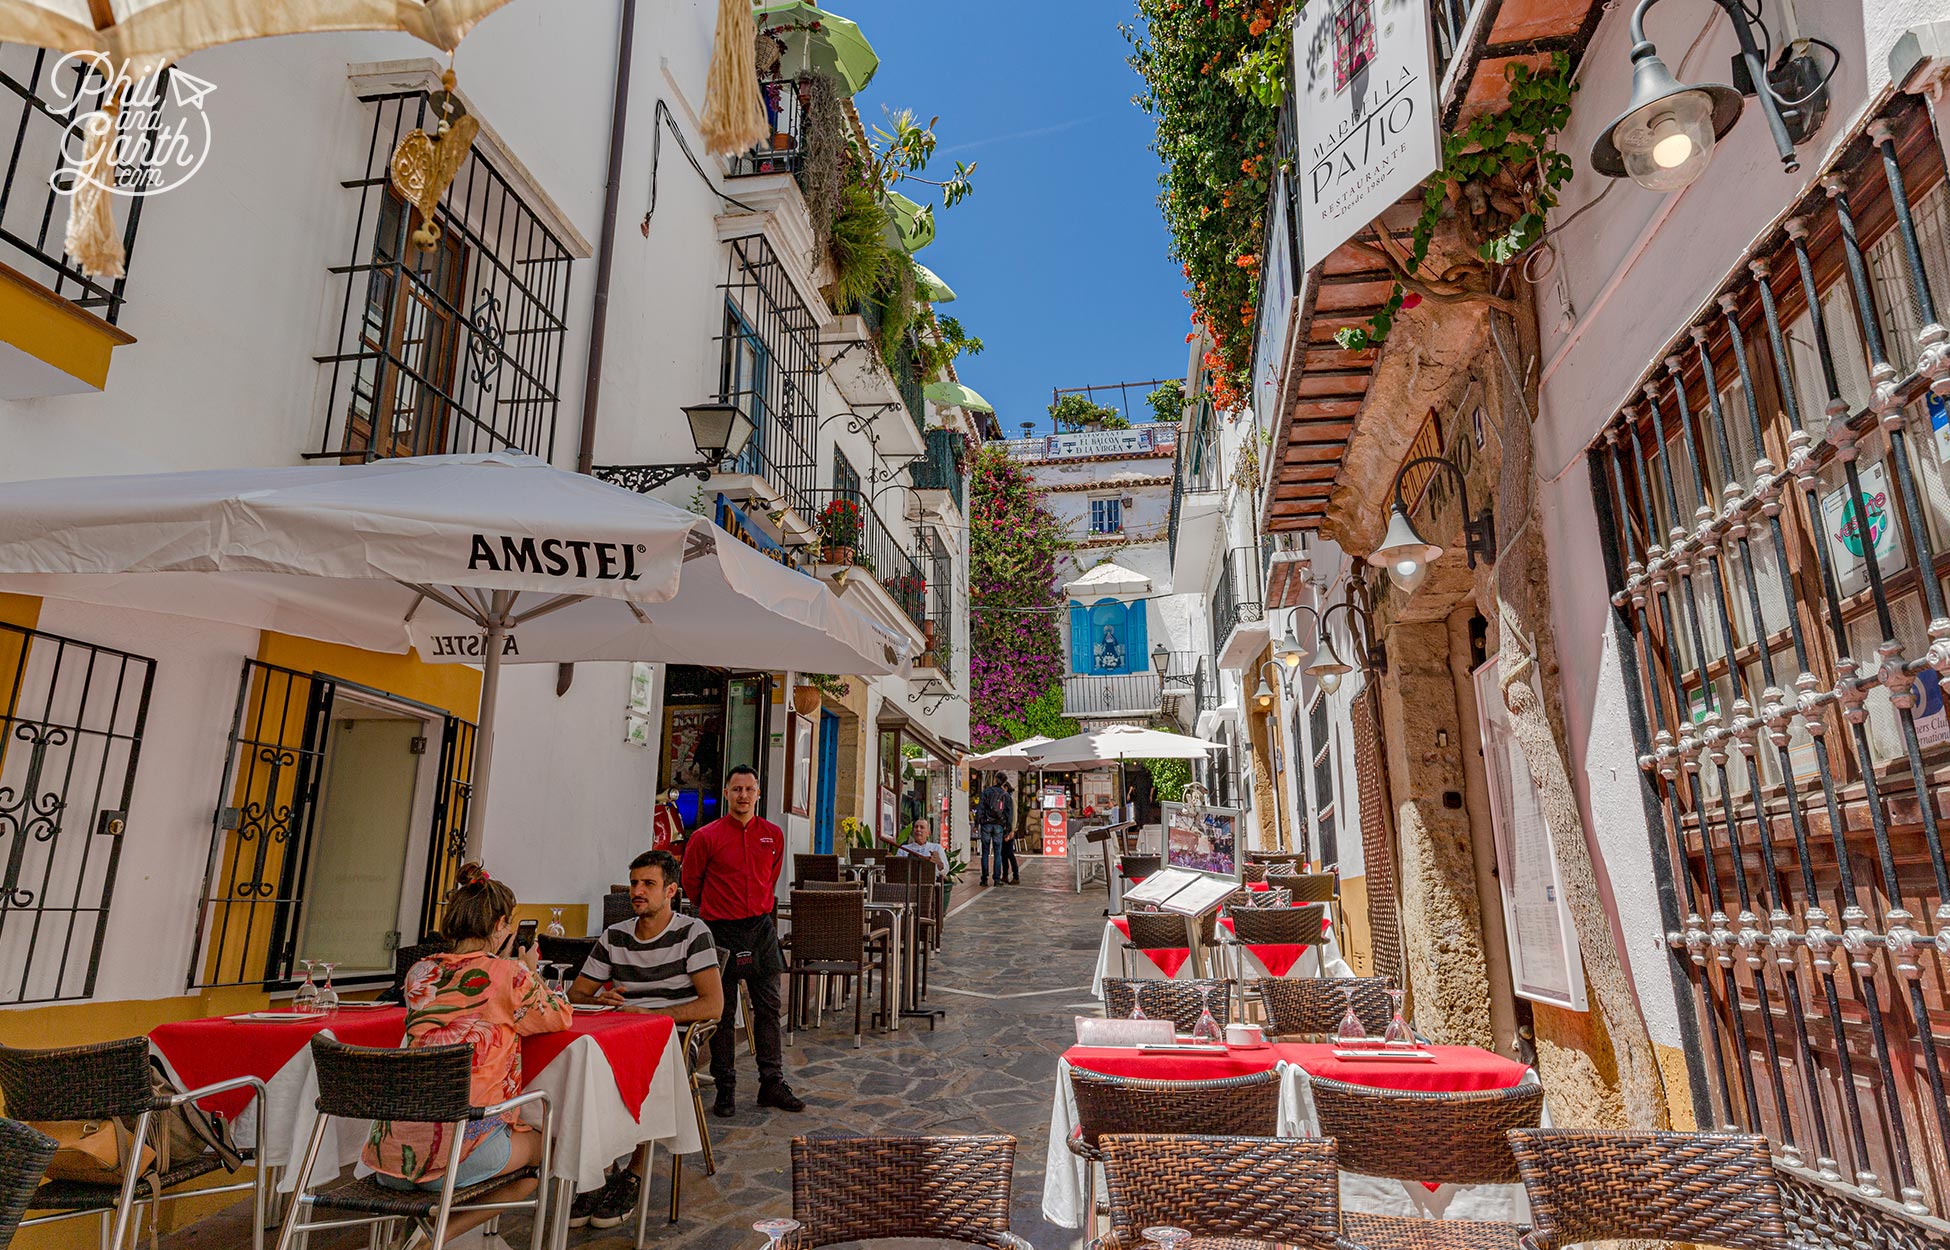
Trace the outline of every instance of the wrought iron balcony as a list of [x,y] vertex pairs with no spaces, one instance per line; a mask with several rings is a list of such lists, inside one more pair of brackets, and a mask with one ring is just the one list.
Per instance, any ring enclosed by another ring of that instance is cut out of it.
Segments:
[[1437,64],[1436,79],[1439,84],[1445,76],[1448,68],[1460,50],[1471,18],[1477,10],[1483,7],[1485,0],[1431,0],[1430,17],[1434,33]]
[[921,563],[895,537],[863,494],[856,491],[809,491],[818,562],[831,565],[850,565],[869,574],[917,629],[926,635],[929,616],[928,578]]
[[731,158],[726,177],[743,178],[782,173],[799,173],[804,164],[805,87],[792,80],[773,79],[761,82],[760,89],[763,105],[772,130],[769,138],[747,151]]
[[1153,672],[1110,675],[1073,674],[1063,678],[1064,716],[1074,718],[1137,717],[1154,715],[1161,711],[1163,689],[1160,677]]
[[926,430],[927,456],[907,467],[911,483],[916,490],[935,490],[949,493],[959,510],[965,515],[965,474],[962,462],[962,435],[959,431],[944,429]]
[[1260,577],[1259,551],[1255,548],[1243,547],[1230,550],[1210,602],[1211,635],[1223,660],[1231,661],[1227,666],[1235,666],[1241,657],[1230,655],[1243,644],[1233,636],[1257,628],[1260,635],[1265,633],[1265,616]]

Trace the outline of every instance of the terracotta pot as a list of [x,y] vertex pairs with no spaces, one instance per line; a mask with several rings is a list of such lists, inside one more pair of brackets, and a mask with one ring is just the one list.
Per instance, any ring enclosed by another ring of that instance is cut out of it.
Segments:
[[850,546],[828,545],[823,547],[823,559],[825,563],[839,565],[850,565],[854,563],[855,549]]
[[802,716],[809,717],[818,712],[821,706],[822,698],[820,690],[812,685],[802,684],[794,687],[792,691],[792,705],[795,712]]
[[771,138],[771,145],[774,151],[788,151],[793,145],[793,140],[791,135],[787,133],[774,133]]

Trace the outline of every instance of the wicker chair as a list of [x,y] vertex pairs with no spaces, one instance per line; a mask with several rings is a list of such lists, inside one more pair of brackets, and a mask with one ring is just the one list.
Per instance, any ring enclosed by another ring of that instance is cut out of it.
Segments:
[[922,1239],[991,1247],[997,1250],[1029,1250],[1029,1243],[1010,1232],[1012,1173],[1017,1141],[1011,1136],[983,1135],[959,1137],[897,1137],[793,1138],[792,1147],[793,1216],[802,1224],[788,1243],[791,1250],[887,1239]]
[[868,884],[861,880],[842,880],[838,881],[810,880],[793,886],[794,890],[801,890],[811,892],[842,892],[849,891],[857,893],[864,893]]
[[1094,1238],[1097,1211],[1095,1173],[1102,1160],[1101,1139],[1108,1136],[1150,1133],[1273,1138],[1278,1130],[1281,1074],[1276,1070],[1223,1079],[1187,1081],[1122,1078],[1073,1069],[1068,1073],[1077,1111],[1077,1128],[1065,1146],[1085,1162],[1084,1237],[1086,1245]]
[[[537,1184],[533,1198],[487,1204],[476,1201],[517,1180],[548,1176],[553,1132],[552,1106],[546,1091],[532,1091],[489,1107],[474,1107],[470,1095],[473,1048],[470,1044],[400,1049],[350,1046],[320,1034],[309,1043],[318,1083],[317,1118],[298,1171],[298,1186],[280,1227],[277,1250],[289,1250],[295,1239],[311,1230],[407,1220],[432,1220],[430,1250],[443,1250],[450,1214],[465,1210],[531,1211],[533,1222],[530,1250],[542,1250],[547,1233],[547,1184]],[[331,1118],[359,1121],[433,1122],[449,1125],[451,1142],[442,1189],[435,1191],[393,1189],[367,1176],[325,1191],[308,1188]],[[543,1112],[540,1167],[516,1170],[464,1188],[454,1184],[467,1123],[538,1103]],[[314,1209],[329,1213],[322,1221],[307,1218]]]
[[604,896],[602,921],[604,929],[631,918],[633,912],[627,890],[612,890]]
[[1135,884],[1163,869],[1163,857],[1158,855],[1130,854],[1119,857],[1120,873],[1126,881]]
[[841,880],[840,857],[836,854],[795,853],[793,857],[794,879],[792,888],[804,888],[805,884],[813,881],[836,882]]
[[0,1250],[6,1250],[56,1148],[55,1141],[23,1123],[0,1118]]
[[[926,978],[929,965],[927,946],[918,923],[930,900],[938,897],[938,889],[897,882],[874,882],[867,898],[874,903],[898,905],[906,909],[901,915],[915,917],[916,923],[909,931],[913,938],[903,941],[906,963],[902,978],[912,976],[918,993],[925,994]],[[929,1016],[929,1029],[933,1029],[933,1017]],[[897,995],[906,989],[897,986]]]
[[[159,1117],[180,1106],[199,1103],[217,1094],[249,1089],[260,1124],[264,1113],[264,1082],[254,1077],[236,1078],[159,1099],[154,1091],[147,1038],[137,1037],[89,1045],[40,1050],[0,1047],[0,1094],[9,1115],[23,1121],[134,1121],[128,1134],[118,1133],[128,1159],[161,1142]],[[121,1250],[139,1208],[148,1207],[153,1218],[161,1204],[185,1197],[251,1191],[254,1203],[253,1248],[260,1250],[268,1194],[264,1169],[256,1169],[253,1179],[191,1190],[188,1184],[226,1167],[224,1159],[211,1150],[187,1160],[170,1159],[167,1171],[142,1173],[131,1166],[120,1183],[52,1180],[36,1188],[25,1209],[51,1213],[17,1221],[20,1228],[95,1215],[101,1219],[103,1250]]]
[[1229,980],[1195,979],[1165,981],[1141,978],[1105,978],[1102,984],[1106,1018],[1128,1018],[1135,1000],[1141,1002],[1147,1016],[1155,1019],[1170,1018],[1179,1034],[1191,1033],[1203,1009],[1203,991],[1210,988],[1216,1008],[1215,1017],[1222,1025],[1231,1018],[1233,982]]
[[1275,1244],[1299,1250],[1333,1250],[1339,1243],[1339,1194],[1335,1144],[1332,1140],[1210,1136],[1112,1135],[1101,1140],[1110,1228],[1101,1243],[1103,1250],[1134,1250],[1146,1244],[1141,1229],[1162,1225],[1183,1228],[1198,1239],[1221,1238]]
[[[708,1048],[719,1022],[714,1020],[692,1022],[681,1027],[681,1045],[689,1091],[705,1160],[705,1175],[716,1175],[715,1157],[706,1116],[699,1075],[701,1067],[708,1067]],[[672,1224],[678,1223],[683,1167],[682,1157],[673,1151],[671,1158],[672,1175],[669,1219]],[[648,1208],[640,1209],[637,1245],[644,1242],[642,1222]],[[646,1165],[642,1175],[650,1174]]]
[[1383,1034],[1393,1015],[1387,995],[1389,983],[1385,978],[1302,978],[1298,979],[1261,979],[1255,982],[1264,1006],[1268,1032],[1284,1040],[1296,1040],[1306,1035],[1331,1035],[1336,1031],[1347,1007],[1347,991],[1352,988],[1355,1011],[1371,1037]]
[[559,937],[546,934],[537,934],[537,942],[539,957],[542,962],[572,966],[578,976],[599,940],[593,937]]
[[1261,863],[1249,862],[1241,866],[1241,884],[1265,883],[1267,875],[1267,866]]
[[1682,1242],[1725,1247],[1731,1250],[1784,1250],[1792,1244],[1778,1180],[1765,1138],[1749,1135],[1645,1132],[1604,1132],[1526,1127],[1510,1132],[1507,1137],[1529,1198],[1534,1227],[1522,1240],[1532,1250],[1552,1250],[1578,1241],[1621,1239]]
[[[1231,910],[1232,932],[1224,946],[1231,956],[1233,974],[1242,987],[1242,995],[1247,992],[1248,982],[1244,947],[1256,945],[1304,945],[1310,947],[1321,976],[1325,975],[1325,949],[1322,940],[1323,923],[1326,915],[1326,903],[1310,903],[1297,906],[1270,906],[1258,908],[1235,908]],[[1252,985],[1266,978],[1253,978]]]
[[909,855],[897,855],[887,863],[886,877],[887,883],[911,885],[916,888],[916,894],[920,907],[916,920],[916,930],[920,961],[921,984],[925,988],[929,951],[938,946],[940,923],[939,867],[930,859]]
[[[1537,1126],[1543,1110],[1543,1087],[1534,1083],[1501,1090],[1449,1093],[1395,1091],[1314,1078],[1310,1087],[1320,1134],[1338,1140],[1340,1165],[1350,1172],[1414,1182],[1466,1184],[1513,1184],[1519,1180],[1517,1163],[1505,1136],[1509,1130]],[[1512,1224],[1347,1213],[1342,1217],[1346,1237],[1372,1250],[1513,1250],[1523,1229]]]
[[414,965],[432,955],[451,952],[452,942],[436,933],[423,939],[419,944],[395,948],[395,965],[393,982],[389,990],[381,996],[383,1001],[394,1003],[404,1003],[404,988],[408,973]]
[[[807,982],[816,979],[821,987],[830,984],[829,978],[837,978],[853,992],[855,1012],[855,1047],[863,1046],[862,1011],[873,966],[865,920],[865,892],[857,889],[833,890],[795,890],[791,892],[792,922],[791,960],[786,971],[789,982],[787,1014],[788,1038],[805,1017],[807,1004],[821,995],[806,996]],[[883,1001],[886,979],[883,965]]]
[[[1177,914],[1160,912],[1127,912],[1125,917],[1129,930],[1129,938],[1122,946],[1125,977],[1131,976],[1134,954],[1148,950],[1187,949],[1185,918]],[[1216,913],[1209,913],[1201,918],[1200,940],[1209,947],[1216,934]]]

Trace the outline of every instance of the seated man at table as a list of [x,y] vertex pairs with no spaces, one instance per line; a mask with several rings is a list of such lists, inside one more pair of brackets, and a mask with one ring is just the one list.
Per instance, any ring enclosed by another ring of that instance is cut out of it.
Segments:
[[948,870],[947,854],[941,844],[932,840],[931,823],[927,817],[921,817],[914,822],[911,830],[910,841],[900,846],[899,854],[932,860],[936,864],[939,877],[944,877]]
[[[569,993],[572,1003],[613,1005],[669,1017],[678,1024],[718,1019],[723,1012],[723,992],[716,948],[710,930],[700,921],[675,910],[680,874],[679,862],[668,851],[654,850],[639,855],[630,865],[629,887],[632,918],[603,930]],[[640,1178],[628,1167],[614,1173],[602,1190],[578,1196],[571,1211],[571,1227],[611,1228],[621,1224],[636,1206]]]

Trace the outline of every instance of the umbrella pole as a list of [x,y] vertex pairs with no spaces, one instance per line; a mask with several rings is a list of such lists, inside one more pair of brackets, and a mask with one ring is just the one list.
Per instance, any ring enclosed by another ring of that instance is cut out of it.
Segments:
[[478,852],[486,825],[498,689],[509,614],[515,597],[515,591],[491,591],[490,610],[485,625],[485,650],[479,714],[475,737],[471,777],[472,799],[467,833],[469,845]]

